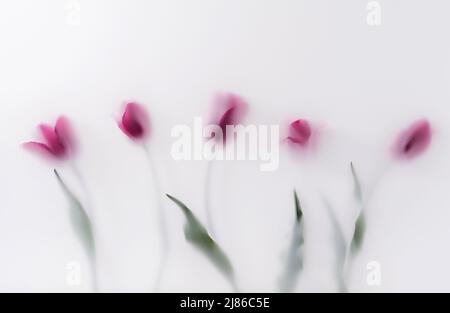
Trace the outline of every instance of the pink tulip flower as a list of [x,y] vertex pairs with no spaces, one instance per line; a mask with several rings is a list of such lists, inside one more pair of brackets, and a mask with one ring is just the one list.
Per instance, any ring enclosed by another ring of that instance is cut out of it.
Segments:
[[69,121],[66,117],[62,116],[58,118],[54,127],[44,124],[39,125],[39,129],[43,137],[43,142],[30,141],[25,143],[24,146],[29,151],[37,153],[44,157],[54,160],[64,160],[69,158],[76,150],[76,141]]
[[149,116],[147,112],[144,107],[134,102],[131,102],[126,104],[121,120],[117,122],[119,127],[130,139],[137,141],[144,141],[148,138],[150,131],[150,123]]
[[393,150],[394,156],[401,159],[410,159],[420,155],[426,150],[431,142],[431,136],[432,138],[430,123],[425,119],[420,119],[412,124],[406,129],[400,133],[394,145]]
[[214,100],[213,107],[213,118],[211,124],[219,126],[221,128],[223,137],[223,141],[225,144],[227,135],[226,130],[226,126],[233,126],[239,124],[242,120],[246,112],[247,108],[247,103],[239,96],[235,94],[229,93],[218,93]]
[[161,260],[155,282],[155,293],[159,290],[163,278],[168,256],[169,243],[168,239],[167,220],[165,213],[164,206],[161,201],[161,195],[163,195],[158,177],[157,166],[154,164],[150,147],[145,141],[150,136],[150,119],[147,110],[141,105],[134,102],[128,102],[125,106],[121,119],[118,121],[118,125],[124,134],[137,143],[139,147],[143,149],[148,160],[154,182],[155,194],[158,202],[160,223],[159,224],[161,236]]
[[310,125],[308,121],[303,119],[299,119],[292,122],[289,126],[289,131],[288,135],[287,140],[292,143],[301,146],[306,146],[308,143],[310,139],[312,134],[312,130]]

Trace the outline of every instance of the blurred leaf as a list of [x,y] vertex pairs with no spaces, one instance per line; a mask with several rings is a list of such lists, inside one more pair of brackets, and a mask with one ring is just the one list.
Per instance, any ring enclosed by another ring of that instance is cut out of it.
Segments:
[[355,197],[360,204],[362,204],[362,192],[361,185],[355,170],[353,163],[351,162],[350,164],[352,175],[354,182],[354,193]]
[[294,197],[296,218],[294,224],[291,242],[285,264],[284,271],[281,276],[280,281],[280,288],[282,292],[291,292],[295,287],[297,280],[299,274],[303,268],[303,253],[302,248],[304,243],[303,230],[303,222],[302,220],[303,214],[298,196],[296,191],[294,189]]
[[90,220],[83,207],[81,203],[73,193],[67,186],[57,171],[58,170],[54,170],[54,173],[60,186],[62,189],[70,204],[70,218],[72,226],[74,231],[85,248],[88,255],[92,258],[95,253],[94,239],[92,230],[92,226]]
[[296,215],[297,223],[298,225],[301,221],[303,214],[300,203],[296,190],[294,190],[294,197],[295,205]]
[[339,286],[340,292],[347,292],[347,289],[344,277],[344,268],[346,259],[347,251],[346,242],[345,238],[344,233],[339,223],[332,207],[330,203],[324,198],[322,198],[326,209],[331,221],[333,228],[333,236],[335,243],[336,254],[336,258],[335,269],[337,282]]
[[360,206],[360,211],[355,223],[355,227],[354,232],[352,239],[351,246],[351,251],[353,255],[361,249],[365,232],[365,217],[363,213],[363,203],[362,190],[361,185],[355,170],[353,163],[350,163],[351,170],[354,183],[354,191],[355,197],[361,207]]
[[205,228],[186,205],[179,200],[167,194],[167,197],[175,203],[183,212],[187,221],[184,230],[186,240],[197,248],[208,257],[208,258],[223,274],[233,282],[233,268],[227,256],[215,241],[210,237]]
[[353,254],[360,250],[362,245],[363,240],[365,231],[365,219],[363,213],[364,212],[361,212],[356,221],[355,225],[355,229],[352,241],[351,249]]

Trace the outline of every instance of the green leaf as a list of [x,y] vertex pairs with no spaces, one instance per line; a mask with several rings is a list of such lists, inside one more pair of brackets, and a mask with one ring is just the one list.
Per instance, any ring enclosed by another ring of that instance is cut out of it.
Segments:
[[362,190],[361,185],[355,170],[353,163],[350,163],[351,171],[354,182],[354,194],[356,199],[361,207],[360,206],[360,211],[355,223],[355,227],[354,232],[352,239],[351,246],[351,251],[353,255],[360,250],[362,246],[363,241],[365,232],[365,217],[363,213],[363,201]]
[[76,234],[84,247],[87,253],[90,258],[94,257],[95,253],[95,248],[94,239],[91,222],[86,212],[81,203],[73,193],[67,186],[57,171],[58,170],[54,170],[54,173],[60,186],[68,200],[70,204],[70,218],[73,229]]
[[365,218],[362,212],[361,212],[356,221],[355,225],[355,229],[352,241],[351,249],[353,254],[360,250],[362,246],[365,230]]
[[203,253],[225,276],[233,282],[234,271],[231,263],[226,255],[217,243],[209,235],[205,228],[187,206],[179,200],[170,195],[166,194],[168,198],[174,202],[181,209],[185,216],[187,221],[184,230],[186,240]]
[[354,193],[355,197],[360,204],[362,204],[363,199],[362,196],[362,190],[361,185],[355,170],[353,163],[351,162],[350,164],[352,176],[354,181]]
[[294,190],[294,194],[295,208],[297,223],[298,225],[301,222],[303,214],[300,203],[296,190]]
[[288,252],[284,269],[279,281],[281,292],[288,292],[292,291],[295,287],[297,280],[298,276],[303,268],[303,250],[302,248],[304,243],[303,230],[303,219],[302,221],[303,214],[298,196],[296,191],[294,189],[294,197],[296,218],[294,224],[291,241]]

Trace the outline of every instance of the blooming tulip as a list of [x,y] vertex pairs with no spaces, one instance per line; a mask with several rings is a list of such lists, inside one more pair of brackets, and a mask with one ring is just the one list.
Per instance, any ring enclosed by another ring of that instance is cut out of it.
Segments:
[[[219,135],[214,133],[211,137],[219,144],[226,144],[227,138],[227,126],[235,126],[241,123],[244,116],[247,110],[247,102],[237,95],[232,93],[218,93],[215,97],[213,103],[213,115],[210,124],[217,126],[221,130]],[[206,213],[207,223],[207,227],[212,236],[215,236],[215,229],[210,196],[211,196],[210,188],[212,177],[213,160],[209,160],[206,171],[204,192]]]
[[[31,141],[24,144],[26,149],[40,154],[53,160],[65,160],[70,158],[76,150],[76,142],[69,120],[63,116],[59,116],[54,127],[44,124],[39,125],[39,129],[43,137],[44,142],[39,142]],[[90,259],[93,277],[93,287],[94,291],[98,291],[97,270],[96,260],[95,241],[92,218],[86,211],[85,206],[65,182],[62,177],[55,168],[54,173],[61,188],[70,203],[70,216],[74,232],[80,239]],[[71,162],[72,169],[79,180],[85,192],[87,198],[88,193],[81,175],[77,168],[75,162]]]
[[66,117],[62,116],[58,118],[54,127],[44,124],[39,125],[39,128],[45,143],[32,141],[24,143],[24,147],[30,151],[38,153],[43,156],[56,160],[64,160],[70,157],[75,152],[76,142],[72,132],[69,120]]

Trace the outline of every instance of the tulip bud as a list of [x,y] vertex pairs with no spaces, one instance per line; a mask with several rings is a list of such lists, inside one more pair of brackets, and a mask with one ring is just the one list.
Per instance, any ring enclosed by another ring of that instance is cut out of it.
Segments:
[[292,143],[302,146],[306,146],[308,143],[312,134],[312,131],[310,125],[308,121],[303,119],[298,119],[290,124],[289,127],[289,134],[287,139]]
[[427,119],[422,119],[415,122],[406,129],[400,133],[394,145],[393,150],[394,156],[403,159],[409,159],[418,156],[424,152],[428,147],[431,142],[431,129],[430,124]]
[[149,117],[147,112],[144,107],[136,103],[131,102],[126,104],[121,120],[118,123],[119,128],[131,139],[137,141],[141,141],[146,140],[148,136],[150,131],[150,126]]

